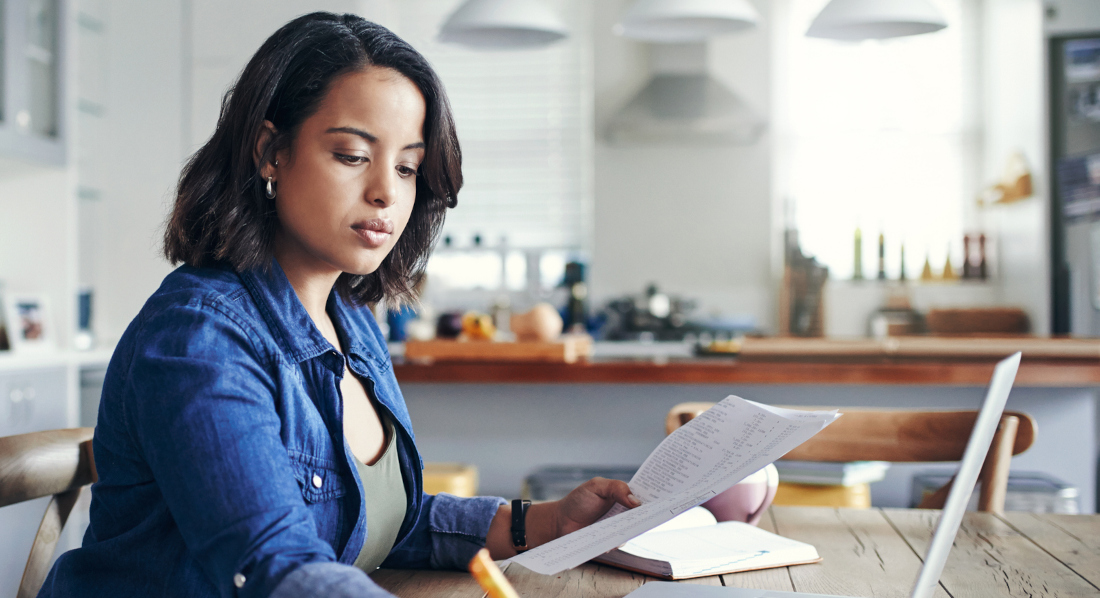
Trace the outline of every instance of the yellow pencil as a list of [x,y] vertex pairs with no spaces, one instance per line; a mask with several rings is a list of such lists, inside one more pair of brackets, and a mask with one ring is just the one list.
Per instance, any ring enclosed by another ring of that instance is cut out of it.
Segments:
[[486,593],[489,598],[519,598],[517,593],[491,558],[488,550],[483,548],[474,557],[469,563],[468,568],[472,575]]

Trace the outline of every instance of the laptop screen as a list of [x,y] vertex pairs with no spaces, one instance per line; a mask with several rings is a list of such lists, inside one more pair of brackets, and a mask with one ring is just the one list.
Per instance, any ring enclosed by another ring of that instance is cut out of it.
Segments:
[[939,520],[912,593],[911,598],[927,598],[933,595],[971,495],[1000,420],[1021,360],[1021,353],[1017,352],[997,364],[982,406],[969,439],[961,464]]

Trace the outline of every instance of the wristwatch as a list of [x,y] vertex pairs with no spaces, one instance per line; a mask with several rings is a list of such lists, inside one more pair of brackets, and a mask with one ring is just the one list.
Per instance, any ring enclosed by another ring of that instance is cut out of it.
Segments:
[[527,511],[531,504],[529,500],[514,499],[511,503],[511,533],[513,546],[519,552],[527,549],[527,541],[525,524]]

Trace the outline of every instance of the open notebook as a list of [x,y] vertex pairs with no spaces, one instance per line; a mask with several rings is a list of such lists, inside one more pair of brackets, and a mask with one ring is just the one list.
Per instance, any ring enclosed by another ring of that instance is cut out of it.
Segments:
[[712,514],[702,507],[695,507],[617,548],[596,558],[598,562],[667,579],[681,579],[816,562],[821,560],[814,546],[782,537],[743,522],[717,522]]

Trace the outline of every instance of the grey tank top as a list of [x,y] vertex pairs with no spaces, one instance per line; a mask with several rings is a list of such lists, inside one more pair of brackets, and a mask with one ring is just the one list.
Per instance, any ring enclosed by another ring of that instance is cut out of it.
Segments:
[[382,456],[372,465],[367,465],[356,459],[357,469],[362,482],[366,511],[367,538],[353,565],[369,573],[378,568],[392,550],[406,513],[407,503],[396,443],[396,432],[392,423],[386,419],[385,424],[389,432],[390,439]]

